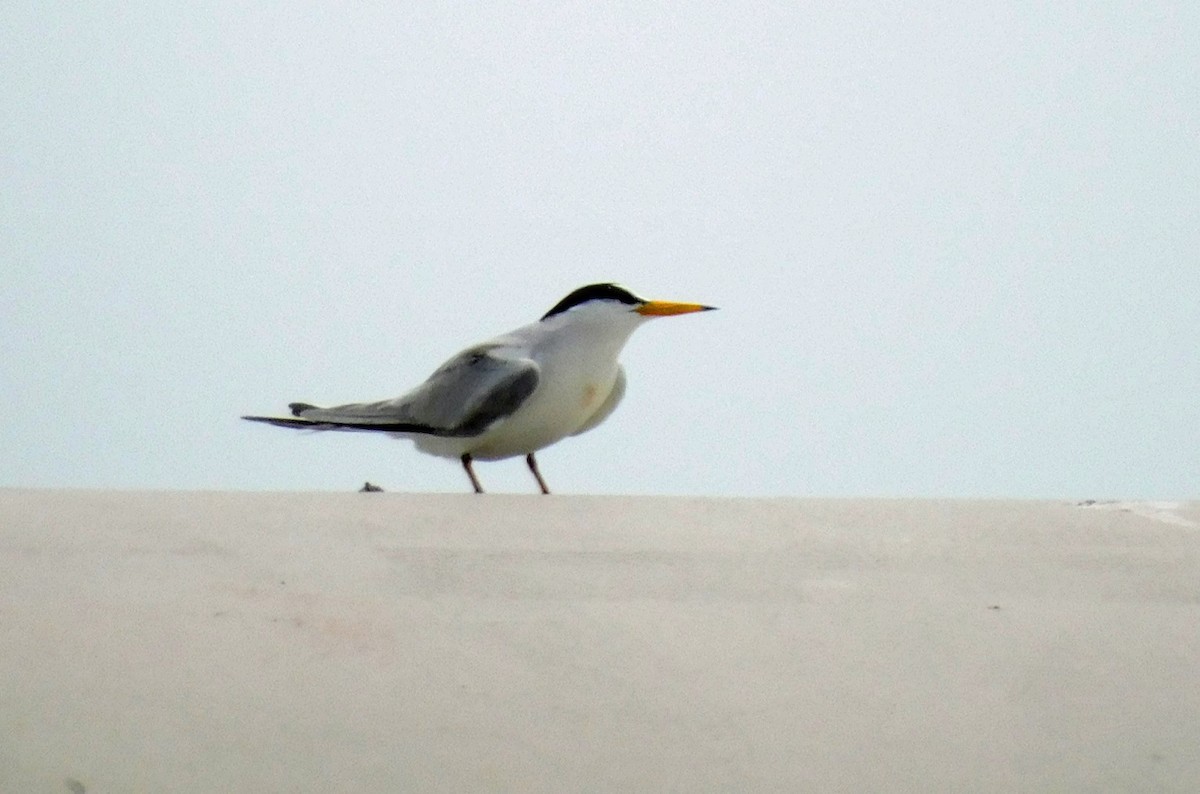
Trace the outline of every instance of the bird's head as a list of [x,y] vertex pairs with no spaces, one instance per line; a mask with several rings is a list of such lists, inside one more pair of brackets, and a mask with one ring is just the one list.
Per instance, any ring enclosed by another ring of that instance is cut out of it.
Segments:
[[615,318],[624,317],[639,321],[655,317],[678,315],[711,310],[715,308],[701,304],[646,300],[619,286],[611,283],[599,283],[578,288],[562,299],[541,319],[545,321],[555,317],[587,314],[597,317],[606,316]]

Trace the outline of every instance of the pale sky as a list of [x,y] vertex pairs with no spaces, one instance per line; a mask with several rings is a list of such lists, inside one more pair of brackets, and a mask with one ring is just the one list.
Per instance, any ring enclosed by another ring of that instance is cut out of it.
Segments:
[[[458,464],[418,454],[408,442],[351,434],[301,434],[239,421],[241,414],[284,413],[287,401],[327,403],[386,398],[407,391],[459,348],[536,319],[575,286],[615,280],[648,297],[714,303],[721,312],[657,321],[636,332],[622,357],[630,378],[626,401],[601,428],[538,454],[550,487],[562,493],[1196,499],[1200,491],[1200,3],[638,3],[137,3],[17,3],[0,18],[0,415],[0,486],[351,490],[367,479],[393,491],[467,491]],[[534,492],[535,486],[519,459],[476,467],[490,490]]]

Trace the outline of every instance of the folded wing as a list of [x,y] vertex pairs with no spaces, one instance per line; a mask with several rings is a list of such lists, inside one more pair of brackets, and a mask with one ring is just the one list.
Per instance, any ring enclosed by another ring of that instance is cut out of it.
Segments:
[[396,399],[367,403],[354,403],[324,408],[302,403],[289,404],[293,418],[245,416],[246,420],[299,429],[413,433],[453,437],[478,436],[494,423],[508,417],[537,389],[540,368],[528,358],[508,358],[497,354],[496,347],[484,345],[466,350],[445,363],[417,388]]

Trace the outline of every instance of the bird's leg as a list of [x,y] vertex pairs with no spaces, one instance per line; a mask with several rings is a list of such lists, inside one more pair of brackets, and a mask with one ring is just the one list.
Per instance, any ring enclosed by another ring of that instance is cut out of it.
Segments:
[[529,468],[535,477],[540,487],[542,494],[549,495],[550,492],[539,470],[535,457],[533,453],[529,453],[526,457],[526,461]]
[[460,459],[464,468],[470,479],[475,493],[480,494],[485,493],[476,475],[473,470],[472,461],[472,456],[468,453],[464,453]]

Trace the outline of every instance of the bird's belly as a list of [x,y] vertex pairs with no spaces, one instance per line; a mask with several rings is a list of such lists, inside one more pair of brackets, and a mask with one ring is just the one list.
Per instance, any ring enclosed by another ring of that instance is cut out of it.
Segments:
[[537,390],[511,417],[497,423],[483,434],[472,440],[469,451],[473,457],[483,460],[505,458],[537,451],[570,435],[580,428],[606,399],[615,381],[615,375],[602,379],[583,379]]

